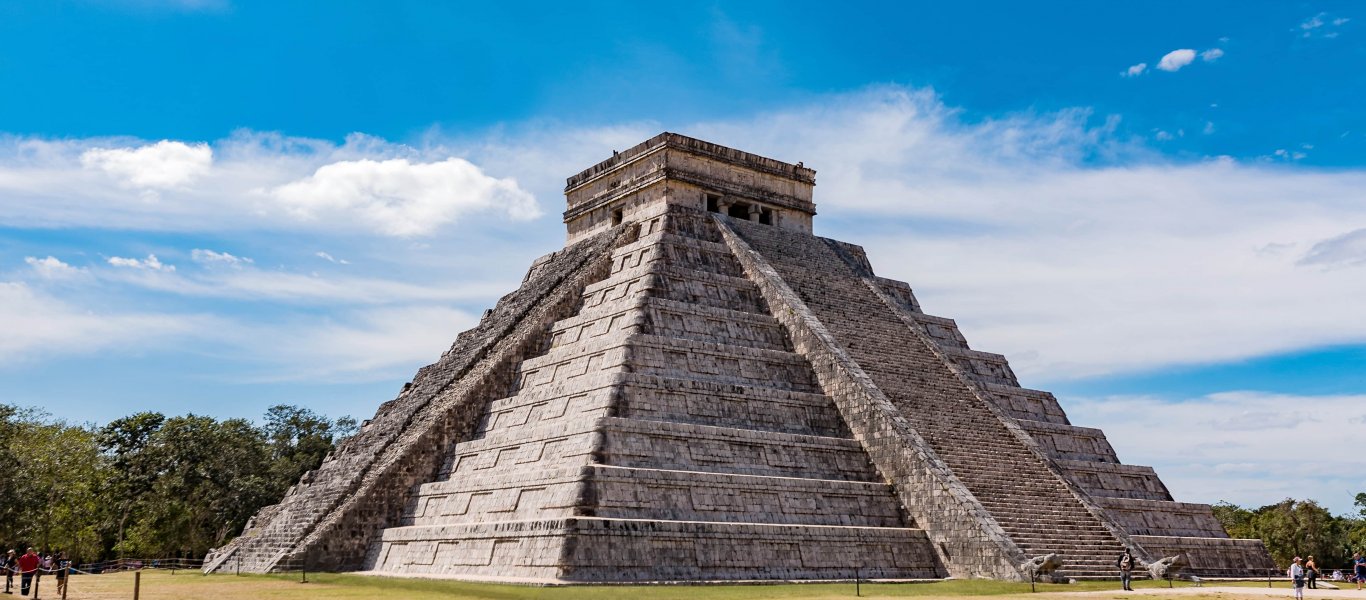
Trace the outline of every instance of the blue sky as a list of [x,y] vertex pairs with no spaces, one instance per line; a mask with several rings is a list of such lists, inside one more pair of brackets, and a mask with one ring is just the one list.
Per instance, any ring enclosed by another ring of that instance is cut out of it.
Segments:
[[1353,3],[1310,2],[845,4],[776,2],[620,6],[604,3],[503,6],[444,3],[327,3],[126,0],[101,2],[0,2],[0,328],[0,401],[41,406],[63,419],[100,423],[137,410],[257,417],[279,401],[365,418],[519,280],[532,259],[560,246],[563,177],[665,129],[816,167],[819,234],[866,245],[879,273],[911,282],[928,312],[958,319],[974,348],[1007,354],[1025,385],[1056,392],[1077,424],[1104,427],[1125,462],[1154,465],[1181,499],[1259,504],[1311,496],[1342,512],[1366,483],[1361,471],[1366,402],[1366,110],[1366,18]]

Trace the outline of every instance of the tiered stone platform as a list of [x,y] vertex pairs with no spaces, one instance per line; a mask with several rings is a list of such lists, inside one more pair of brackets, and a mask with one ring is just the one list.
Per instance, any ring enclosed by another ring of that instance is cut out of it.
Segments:
[[261,511],[240,538],[209,557],[205,570],[269,571],[285,564],[396,575],[534,582],[590,582],[959,577],[1026,578],[1025,562],[1042,554],[1059,554],[1064,577],[1111,577],[1115,557],[1126,546],[1144,561],[1185,552],[1199,575],[1264,574],[1271,561],[1259,541],[1229,539],[1206,505],[1177,503],[1151,468],[1121,464],[1102,431],[1073,425],[1052,394],[1021,387],[1004,356],[973,350],[951,319],[924,314],[909,285],[876,276],[861,247],[811,235],[813,170],[672,134],[663,134],[568,179],[568,247],[535,262],[521,288],[504,298],[350,439],[276,505]]

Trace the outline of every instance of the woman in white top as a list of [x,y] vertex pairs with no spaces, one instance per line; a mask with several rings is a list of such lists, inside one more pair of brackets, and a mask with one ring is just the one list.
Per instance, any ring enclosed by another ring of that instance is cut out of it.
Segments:
[[1303,591],[1305,583],[1305,571],[1301,564],[1301,558],[1297,556],[1293,558],[1293,563],[1288,572],[1292,580],[1294,589],[1295,597],[1298,600],[1302,600],[1303,596]]

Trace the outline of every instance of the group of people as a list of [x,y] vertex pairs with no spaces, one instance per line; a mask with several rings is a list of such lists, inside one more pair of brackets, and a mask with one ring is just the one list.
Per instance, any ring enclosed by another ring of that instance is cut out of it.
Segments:
[[4,572],[4,594],[13,594],[14,576],[19,575],[20,583],[19,587],[21,596],[28,596],[36,581],[44,574],[53,574],[55,577],[58,595],[63,594],[67,581],[67,575],[70,568],[70,562],[64,553],[48,553],[41,556],[30,546],[22,555],[15,550],[9,550],[0,565]]
[[[1317,590],[1317,581],[1322,573],[1313,556],[1311,555],[1305,559],[1295,556],[1287,573],[1292,581],[1296,599],[1303,598],[1303,591],[1306,587]],[[1342,581],[1356,583],[1358,590],[1362,590],[1366,583],[1366,558],[1359,552],[1353,554],[1349,574],[1345,575],[1339,570],[1334,570],[1331,577],[1332,581]],[[1131,575],[1138,562],[1132,555],[1130,550],[1126,548],[1116,561],[1116,567],[1120,569],[1122,587],[1126,591],[1131,591]]]
[[[1317,589],[1317,579],[1321,576],[1321,572],[1312,554],[1305,559],[1297,556],[1293,558],[1292,564],[1287,573],[1292,580],[1296,599],[1303,598],[1303,590],[1307,587],[1311,589]],[[1338,569],[1333,571],[1331,579],[1335,581],[1355,582],[1358,590],[1362,590],[1366,582],[1366,558],[1359,552],[1353,554],[1351,562],[1351,574],[1345,577]]]

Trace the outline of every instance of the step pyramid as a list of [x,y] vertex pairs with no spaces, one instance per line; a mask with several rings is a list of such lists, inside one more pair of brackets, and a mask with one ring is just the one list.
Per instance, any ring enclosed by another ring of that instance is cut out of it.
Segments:
[[1052,394],[1020,387],[1004,356],[972,350],[952,320],[925,314],[907,284],[876,276],[861,247],[812,235],[814,170],[666,132],[568,179],[567,246],[534,262],[519,289],[503,298],[354,435],[289,491],[281,503],[261,510],[239,538],[209,556],[204,569],[264,572],[292,567],[500,581],[571,582],[981,578],[1023,579],[1029,559],[1056,552],[1065,577],[1113,577],[1115,556],[1128,547],[1144,561],[1184,553],[1198,575],[1263,575],[1273,566],[1261,541],[1230,539],[1207,505],[1176,502],[1151,468],[1121,464],[1100,430],[1072,425]]

